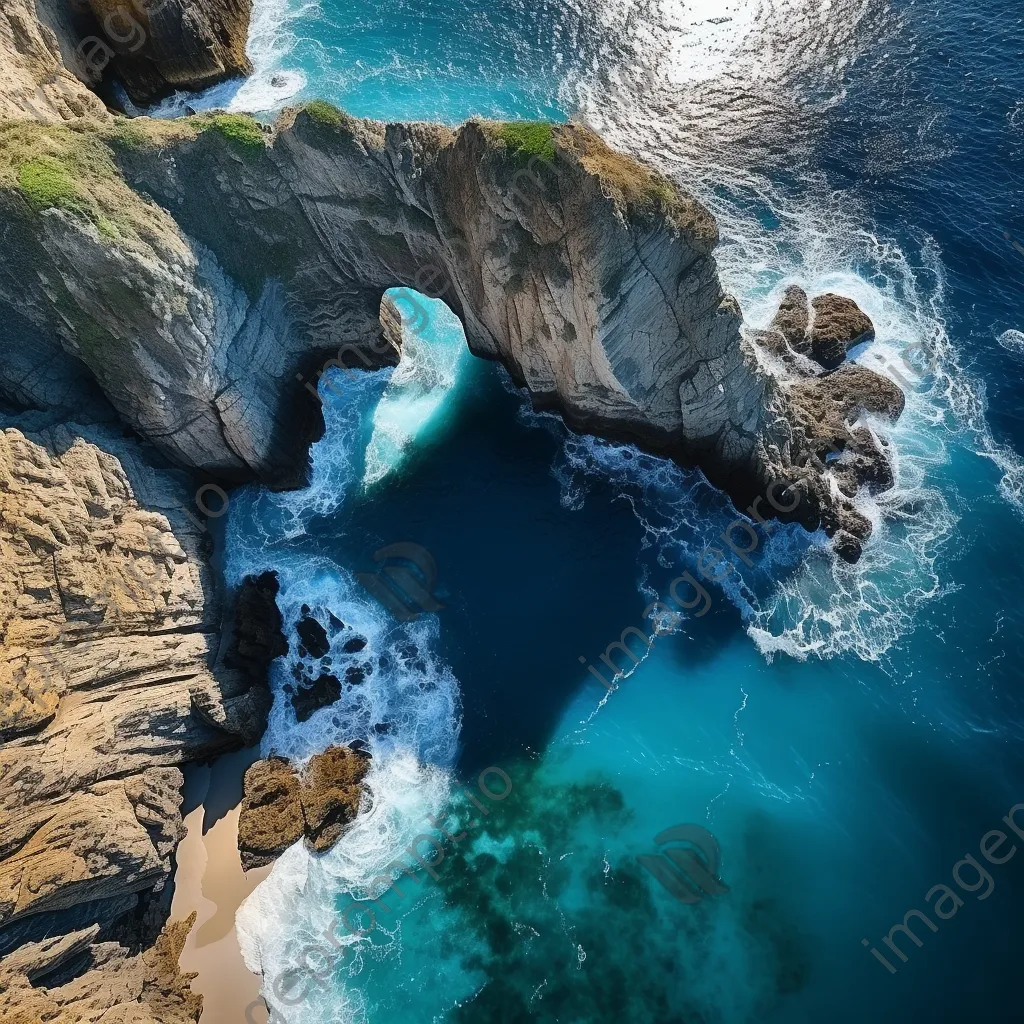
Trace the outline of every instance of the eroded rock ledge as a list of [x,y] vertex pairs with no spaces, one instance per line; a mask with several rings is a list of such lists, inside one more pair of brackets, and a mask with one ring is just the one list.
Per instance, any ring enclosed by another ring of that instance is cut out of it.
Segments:
[[[745,335],[737,302],[722,291],[713,255],[718,229],[706,208],[658,173],[614,151],[581,125],[521,127],[473,120],[455,132],[434,124],[384,124],[352,118],[324,103],[314,103],[267,128],[241,115],[204,115],[170,123],[139,119],[66,128],[13,126],[0,133],[0,215],[10,226],[0,250],[20,272],[0,272],[0,298],[44,336],[59,339],[60,359],[85,366],[124,419],[179,463],[232,479],[257,478],[290,487],[305,479],[307,446],[322,420],[306,385],[329,363],[373,367],[398,358],[380,318],[382,294],[395,285],[433,288],[461,318],[473,352],[502,362],[538,405],[559,410],[574,428],[632,442],[700,467],[744,508],[769,490],[800,495],[791,518],[845,537],[849,557],[870,528],[806,443],[799,410],[819,392],[817,379]],[[866,337],[871,323],[847,300],[819,297],[806,314],[805,338],[781,323],[777,336],[797,361],[806,346],[833,367],[851,329]],[[841,452],[854,444],[856,428],[833,416],[832,439]],[[0,334],[0,348],[20,352],[18,340]],[[791,296],[789,318],[800,323],[799,303]],[[24,373],[6,388],[29,390]],[[47,404],[38,388],[28,399]]]
[[200,549],[200,532],[185,514],[192,497],[183,479],[146,447],[99,427],[57,426],[31,437],[14,428],[0,432],[0,900],[0,1017],[5,1021],[99,1019],[105,1012],[131,1012],[131,1020],[168,1022],[198,1017],[198,1003],[175,973],[183,926],[173,926],[154,950],[136,956],[138,945],[149,945],[163,918],[156,904],[172,869],[172,854],[182,834],[180,765],[257,741],[263,730],[270,699],[257,673],[219,663],[221,607]]

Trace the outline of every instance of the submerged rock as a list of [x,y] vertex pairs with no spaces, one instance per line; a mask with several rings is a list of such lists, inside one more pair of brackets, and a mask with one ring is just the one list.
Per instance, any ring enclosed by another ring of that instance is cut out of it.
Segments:
[[246,870],[270,863],[301,838],[315,852],[325,852],[335,843],[358,813],[363,780],[370,766],[369,754],[346,747],[331,747],[314,757],[300,770],[284,759],[274,757],[256,762],[247,770],[244,781],[244,795],[239,819],[238,842],[243,866]]

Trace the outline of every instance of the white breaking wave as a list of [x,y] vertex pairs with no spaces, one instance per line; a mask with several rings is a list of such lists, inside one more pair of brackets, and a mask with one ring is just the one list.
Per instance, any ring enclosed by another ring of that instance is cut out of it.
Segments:
[[[751,0],[715,10],[661,3],[662,18],[629,26],[625,17],[616,22],[631,43],[630,56],[610,78],[600,67],[565,87],[583,116],[617,146],[658,166],[701,199],[716,215],[722,240],[715,255],[724,287],[738,297],[750,326],[767,325],[787,284],[800,283],[811,295],[832,290],[854,298],[875,322],[877,339],[856,360],[897,381],[907,396],[907,408],[897,425],[871,423],[894,452],[895,488],[874,498],[863,492],[857,503],[875,529],[860,561],[851,567],[837,557],[823,538],[778,531],[760,551],[761,563],[725,580],[726,592],[744,615],[749,633],[765,656],[828,657],[847,652],[875,661],[912,628],[917,605],[944,593],[937,556],[958,522],[947,495],[956,493],[950,466],[966,446],[1001,468],[1000,493],[1024,511],[1024,464],[1014,451],[995,443],[986,423],[984,386],[964,370],[946,326],[944,267],[934,242],[923,236],[900,243],[867,224],[852,195],[833,193],[808,159],[828,107],[842,99],[842,78],[869,38],[877,38],[892,23],[884,10],[868,1],[840,9],[794,0],[768,3]],[[677,564],[718,532],[703,521],[708,515],[703,481],[622,448],[569,437],[559,467],[567,502],[582,501],[590,473],[620,481],[662,565]],[[785,189],[762,169],[779,166],[779,181],[799,166],[799,184]],[[608,5],[608,23],[634,6]],[[1014,352],[1017,332],[999,341]],[[814,82],[813,97],[799,82]],[[775,578],[765,587],[769,565]]]
[[998,339],[998,343],[1002,347],[1016,356],[1024,357],[1024,332],[1010,329],[1004,332]]
[[287,61],[299,39],[289,27],[299,19],[314,17],[319,10],[317,0],[254,0],[246,51],[253,67],[250,77],[223,82],[200,93],[179,91],[146,112],[149,116],[167,118],[182,116],[187,106],[197,110],[223,109],[234,112],[262,113],[279,109],[306,87],[306,75],[300,70],[286,68]]
[[[402,316],[403,340],[400,360],[373,414],[373,433],[366,450],[363,486],[368,488],[381,481],[400,467],[412,443],[424,434],[441,410],[456,380],[460,366],[470,356],[460,321],[441,300],[428,298],[409,289],[401,288],[388,292]],[[424,334],[429,324],[429,341]]]
[[[460,686],[449,668],[435,655],[439,626],[433,617],[399,623],[365,591],[351,572],[328,557],[300,553],[288,543],[303,534],[314,518],[337,513],[362,477],[363,451],[379,401],[390,385],[391,369],[369,373],[332,369],[321,380],[326,433],[311,451],[311,483],[306,490],[276,494],[250,487],[234,495],[227,527],[227,577],[235,583],[246,575],[274,568],[281,583],[277,599],[290,652],[273,663],[270,674],[273,703],[262,745],[262,755],[281,754],[300,764],[332,743],[368,750],[372,759],[356,821],[326,856],[311,855],[301,842],[289,849],[237,913],[236,927],[247,966],[264,976],[262,993],[269,1005],[288,1021],[360,1020],[363,1010],[360,992],[331,983],[329,1000],[317,992],[316,972],[327,980],[345,972],[356,973],[371,944],[350,930],[337,927],[335,908],[339,899],[373,899],[401,867],[404,849],[428,827],[428,815],[440,813],[447,799],[461,724]],[[341,696],[300,723],[291,700],[298,684],[330,673],[341,683]],[[327,634],[328,652],[320,658],[303,647],[295,627],[302,619],[315,619]],[[395,938],[382,930],[375,933],[375,955],[384,955]],[[443,392],[455,382],[453,374],[434,384]],[[311,986],[309,997],[302,997],[303,986]]]
[[[340,978],[360,975],[368,958],[382,959],[397,952],[400,937],[377,921],[372,938],[358,933],[369,926],[369,917],[340,915],[339,896],[347,893],[354,901],[379,898],[388,885],[380,879],[396,873],[391,866],[417,834],[423,832],[428,815],[440,814],[448,799],[450,779],[447,773],[408,757],[399,757],[373,766],[364,784],[369,795],[355,822],[327,854],[313,856],[299,843],[278,859],[271,874],[240,907],[235,921],[242,955],[249,969],[264,976],[262,995],[281,1020],[306,1024],[352,1024],[366,1020],[367,1006],[359,986],[339,983]],[[415,889],[415,883],[407,882],[404,889]]]

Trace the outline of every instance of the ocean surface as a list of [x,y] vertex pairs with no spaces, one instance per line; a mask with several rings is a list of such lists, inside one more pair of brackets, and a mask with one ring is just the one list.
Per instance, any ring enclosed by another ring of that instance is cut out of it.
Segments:
[[[736,557],[685,619],[653,623],[642,616],[738,515],[702,477],[627,448],[569,434],[557,418],[535,414],[499,368],[466,354],[459,323],[444,305],[399,289],[407,346],[397,369],[325,377],[320,388],[328,432],[314,448],[310,489],[281,495],[250,489],[233,496],[222,539],[228,577],[274,568],[292,652],[274,666],[276,700],[263,750],[302,759],[335,742],[360,744],[374,756],[364,808],[354,827],[325,858],[292,848],[238,913],[239,941],[279,1019],[295,1024],[461,1022],[951,1022],[1020,1019],[1019,958],[1024,891],[1024,839],[1001,821],[1023,799],[1024,499],[1024,11],[1009,0],[818,3],[782,0],[611,3],[256,0],[250,48],[256,75],[188,102],[268,113],[299,98],[326,97],[355,114],[383,119],[580,118],[674,176],[711,206],[721,225],[720,272],[753,326],[767,323],[787,283],[852,295],[876,322],[877,340],[856,358],[896,379],[908,394],[907,413],[886,433],[896,455],[897,488],[862,504],[876,531],[856,567],[836,561],[823,537],[780,525],[762,533],[748,564]],[[660,853],[656,836],[675,825],[701,826],[715,837],[718,854],[704,841],[702,898],[683,903],[637,859]],[[342,699],[299,723],[288,698],[299,674],[342,678]],[[303,646],[295,626],[314,617],[328,634],[327,662]],[[611,649],[618,678],[601,656],[625,635],[633,655]]]

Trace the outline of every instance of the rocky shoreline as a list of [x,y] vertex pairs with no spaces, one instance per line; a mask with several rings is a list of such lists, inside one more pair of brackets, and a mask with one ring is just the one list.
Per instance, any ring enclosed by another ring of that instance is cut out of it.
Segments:
[[[871,526],[854,504],[860,490],[892,487],[889,458],[862,416],[898,417],[904,405],[899,387],[845,357],[874,334],[870,321],[848,298],[789,290],[770,328],[751,331],[718,279],[716,221],[700,203],[658,172],[613,150],[585,126],[470,122],[458,128],[360,120],[319,101],[285,112],[270,127],[240,114],[204,114],[170,122],[121,116],[104,105],[116,82],[138,103],[245,72],[246,0],[156,1],[129,11],[141,34],[137,47],[116,41],[103,26],[123,9],[101,0],[73,9],[56,0],[11,0],[0,14],[0,48],[10,72],[0,96],[0,458],[0,1024],[104,1018],[168,1024],[198,1019],[201,1005],[176,967],[189,922],[167,923],[166,887],[181,836],[181,766],[259,741],[267,719],[267,664],[285,650],[272,573],[220,594],[209,564],[209,536],[194,514],[195,487],[256,480],[277,488],[304,484],[310,443],[324,430],[319,405],[308,394],[326,366],[378,367],[396,362],[402,337],[383,293],[402,284],[444,299],[462,321],[472,352],[501,362],[538,407],[557,410],[574,429],[629,442],[699,468],[751,515],[789,518],[829,533],[840,556],[856,561]],[[265,864],[296,840],[326,850],[358,812],[366,757],[332,748],[301,770],[271,758],[248,769],[238,837],[246,865]],[[296,712],[307,716],[332,697],[339,681],[324,674],[292,696]]]

